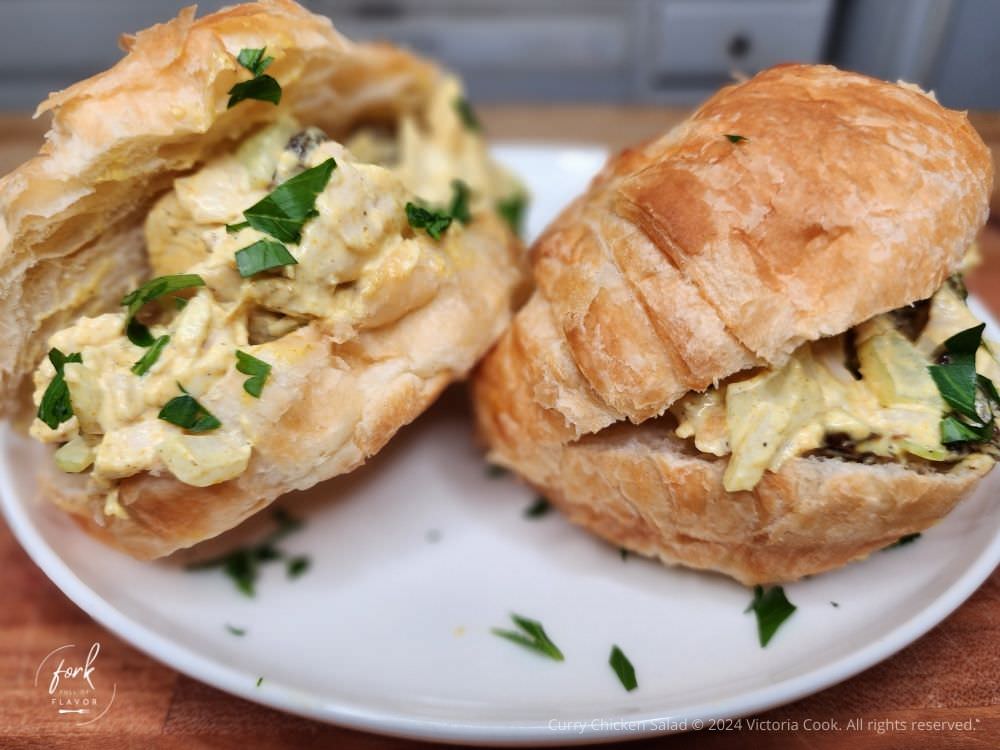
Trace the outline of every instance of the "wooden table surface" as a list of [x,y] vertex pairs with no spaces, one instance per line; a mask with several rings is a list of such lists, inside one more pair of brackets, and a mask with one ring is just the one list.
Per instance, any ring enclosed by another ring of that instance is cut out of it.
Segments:
[[[270,710],[217,691],[152,660],[104,630],[62,595],[30,561],[8,531],[0,522],[0,585],[4,604],[0,612],[0,748],[101,748],[107,750],[144,745],[172,748],[417,748],[420,744],[332,727]],[[995,572],[974,596],[938,627],[899,654],[842,684],[760,716],[779,725],[773,731],[703,732],[672,736],[654,742],[669,748],[765,748],[788,747],[831,748],[1000,748],[1000,572]],[[492,138],[594,142],[617,148],[661,132],[684,115],[681,111],[651,107],[482,107],[480,113]],[[32,684],[37,665],[57,644],[101,642],[101,675],[121,687],[113,709],[95,725],[81,729],[57,721]],[[0,174],[35,153],[44,127],[26,117],[0,117]],[[969,278],[969,285],[1000,316],[1000,229],[991,224],[983,233],[984,265]],[[971,118],[996,155],[1000,155],[1000,114],[978,114]],[[946,730],[913,726],[912,722],[967,722],[971,729]],[[841,731],[804,731],[807,721],[837,720]],[[850,719],[861,717],[863,724],[882,722],[860,732],[843,729]]]

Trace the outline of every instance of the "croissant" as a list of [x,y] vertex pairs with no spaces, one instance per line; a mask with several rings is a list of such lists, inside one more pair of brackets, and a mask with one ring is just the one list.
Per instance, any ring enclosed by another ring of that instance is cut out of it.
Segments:
[[228,530],[284,493],[351,471],[380,450],[398,429],[418,416],[448,384],[463,377],[507,326],[524,281],[523,249],[496,206],[519,195],[518,182],[493,161],[457,80],[431,63],[388,45],[350,43],[323,18],[288,0],[262,0],[195,19],[193,7],[171,21],[122,39],[127,56],[106,72],[52,95],[38,110],[53,113],[51,130],[39,155],[0,180],[0,406],[12,418],[33,406],[31,435],[58,447],[44,493],[95,536],[141,559],[162,556]]
[[[618,546],[673,564],[721,572],[747,584],[793,580],[853,561],[942,519],[993,465],[992,426],[951,414],[928,369],[949,366],[943,344],[962,329],[980,333],[955,275],[987,214],[993,175],[990,153],[962,113],[947,110],[916,87],[885,83],[825,66],[784,65],[722,90],[666,135],[618,154],[531,248],[536,291],[473,377],[477,425],[494,461],[515,471],[579,524]],[[973,355],[980,377],[998,377],[997,364],[984,344]],[[942,431],[948,419],[977,434],[980,440],[955,441]]]

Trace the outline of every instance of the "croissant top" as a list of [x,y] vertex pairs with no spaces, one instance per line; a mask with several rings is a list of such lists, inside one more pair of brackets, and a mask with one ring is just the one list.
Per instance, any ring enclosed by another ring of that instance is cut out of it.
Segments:
[[906,84],[895,85],[826,66],[784,65],[720,91],[666,136],[613,158],[585,194],[565,211],[534,247],[535,277],[579,372],[608,409],[637,423],[656,415],[688,391],[701,390],[746,367],[781,364],[803,342],[837,334],[876,315],[929,297],[957,267],[987,216],[993,177],[991,154],[963,114],[940,106],[932,96]]
[[[0,180],[0,414],[31,401],[20,388],[45,352],[50,335],[79,317],[119,309],[120,298],[148,274],[141,224],[154,199],[172,184],[174,178],[199,166],[265,124],[287,117],[321,128],[334,139],[343,136],[358,122],[389,120],[424,107],[444,76],[435,66],[388,45],[354,44],[340,35],[326,18],[310,13],[290,0],[264,0],[195,19],[193,6],[176,19],[121,39],[127,55],[109,70],[55,94],[39,107],[38,113],[53,112],[52,125],[40,154]],[[267,73],[281,82],[281,106],[262,101],[246,101],[227,109],[230,88],[248,77],[236,58],[241,49],[265,47],[274,60]]]
[[456,78],[432,63],[386,45],[353,44],[292,0],[263,0],[194,19],[193,9],[125,40],[127,55],[111,69],[52,97],[41,108],[54,111],[52,127],[42,152],[0,182],[0,407],[21,417],[35,403],[30,435],[57,448],[44,494],[94,535],[142,559],[161,556],[228,530],[281,494],[354,470],[429,406],[444,387],[465,375],[508,325],[523,279],[522,248],[497,207],[521,196],[520,184],[493,159]]

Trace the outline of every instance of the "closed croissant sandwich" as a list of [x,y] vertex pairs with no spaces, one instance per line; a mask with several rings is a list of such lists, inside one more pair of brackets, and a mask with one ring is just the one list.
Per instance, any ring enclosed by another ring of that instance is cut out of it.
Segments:
[[224,532],[284,493],[355,469],[426,408],[447,384],[464,376],[507,325],[523,275],[521,247],[497,208],[519,200],[519,185],[492,160],[458,82],[432,64],[390,46],[355,44],[290,0],[263,0],[196,19],[191,8],[174,20],[122,40],[128,54],[110,70],[50,97],[39,110],[53,112],[52,128],[39,155],[0,181],[0,397],[8,416],[31,409],[30,435],[56,448],[46,494],[96,536],[140,558],[154,558]]
[[473,380],[478,424],[495,461],[517,471],[577,522],[617,545],[670,563],[718,571],[750,584],[791,580],[840,566],[933,524],[947,513],[994,465],[993,414],[1000,371],[966,303],[959,271],[987,215],[993,172],[988,150],[961,113],[949,111],[914,86],[889,84],[824,66],[779,66],[717,93],[682,124],[661,138],[619,154],[546,231],[531,251],[536,290]]

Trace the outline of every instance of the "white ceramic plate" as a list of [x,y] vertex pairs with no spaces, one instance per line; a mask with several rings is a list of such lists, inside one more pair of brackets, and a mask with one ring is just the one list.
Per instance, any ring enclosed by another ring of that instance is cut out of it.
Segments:
[[[901,649],[936,624],[971,594],[1000,561],[1000,473],[995,473],[958,509],[916,543],[886,552],[839,571],[785,587],[798,610],[764,651],[758,646],[754,618],[743,613],[750,592],[723,577],[671,569],[633,557],[627,558],[552,514],[533,522],[522,517],[532,495],[511,478],[487,479],[460,390],[455,390],[399,436],[363,470],[282,501],[308,524],[283,544],[289,552],[311,555],[313,567],[299,579],[289,580],[280,564],[265,568],[255,599],[245,599],[219,571],[193,573],[176,561],[140,563],[99,545],[37,498],[36,476],[46,452],[5,430],[0,443],[0,490],[8,522],[31,557],[72,600],[109,629],[171,667],[244,698],[317,719],[389,734],[449,741],[565,744],[699,727],[698,722],[757,712],[841,681]],[[525,177],[536,197],[528,231],[535,233],[600,166],[604,155],[599,149],[513,146],[499,149],[502,157]],[[507,626],[511,610],[540,620],[567,657],[564,663],[551,662],[490,634],[492,626]],[[611,644],[619,644],[636,667],[640,688],[625,693],[607,663]],[[267,514],[235,532],[242,537],[258,538],[269,521]],[[247,628],[244,638],[227,633],[225,624]]]

